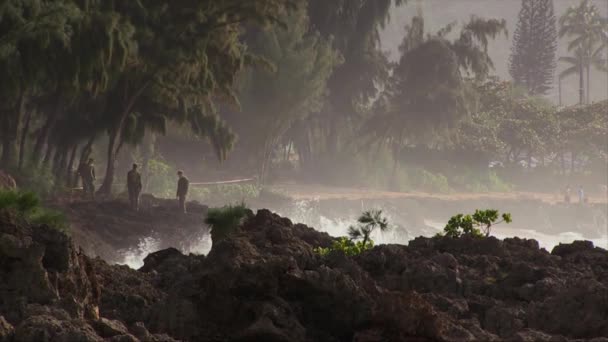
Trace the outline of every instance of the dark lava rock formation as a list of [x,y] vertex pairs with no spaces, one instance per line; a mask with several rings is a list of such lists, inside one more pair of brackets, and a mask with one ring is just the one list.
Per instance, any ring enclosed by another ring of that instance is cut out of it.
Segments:
[[331,245],[332,237],[263,210],[251,216],[233,236],[216,244],[207,256],[182,255],[177,249],[167,249],[149,255],[139,272],[124,266],[112,266],[99,259],[91,259],[76,250],[69,239],[48,227],[29,227],[6,215],[0,219],[0,341],[262,341],[557,341],[580,340],[608,341],[608,252],[583,242],[557,246],[552,253],[538,248],[536,241],[515,239],[498,240],[493,238],[479,239],[417,238],[409,246],[381,245],[353,259],[336,253],[321,257],[313,252],[314,247]]

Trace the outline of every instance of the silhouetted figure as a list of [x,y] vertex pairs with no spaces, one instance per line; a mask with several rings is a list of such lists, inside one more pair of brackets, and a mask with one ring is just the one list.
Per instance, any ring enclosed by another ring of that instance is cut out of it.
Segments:
[[179,170],[177,174],[179,178],[177,188],[177,192],[176,196],[179,201],[179,209],[181,212],[186,213],[186,199],[188,191],[189,185],[189,180],[183,175],[183,171]]
[[139,198],[142,187],[141,175],[137,170],[139,165],[133,164],[132,170],[129,171],[127,175],[127,185],[129,196],[130,204],[132,209],[136,211],[139,209]]
[[94,182],[96,178],[94,165],[93,163],[94,161],[91,157],[86,164],[80,164],[78,172],[82,180],[84,193],[89,194],[93,199],[95,196],[95,191]]
[[564,198],[565,203],[569,204],[571,201],[571,188],[569,184],[565,189]]
[[585,203],[585,197],[584,190],[582,186],[583,185],[580,185],[578,190],[579,204],[581,204]]

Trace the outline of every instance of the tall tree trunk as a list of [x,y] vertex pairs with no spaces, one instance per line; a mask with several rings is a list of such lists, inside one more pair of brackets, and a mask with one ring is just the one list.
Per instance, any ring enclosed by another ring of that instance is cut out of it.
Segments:
[[74,145],[71,150],[68,164],[67,165],[67,169],[65,174],[66,184],[71,188],[75,187],[74,181],[76,177],[75,176],[75,172],[73,168],[76,157],[77,150],[78,148],[78,144],[74,144]]
[[585,97],[584,80],[584,67],[581,63],[581,65],[579,65],[579,104],[582,105],[584,104]]
[[590,101],[590,65],[587,65],[586,68],[586,103],[588,104],[592,103]]
[[142,167],[143,187],[142,191],[147,192],[149,186],[150,180],[149,173],[150,175],[149,169],[149,165],[151,158],[155,155],[156,139],[156,134],[150,134],[148,138],[144,140],[143,164]]
[[2,123],[4,128],[2,146],[3,144],[2,155],[0,160],[4,166],[13,166],[15,162],[18,134],[21,125],[21,121],[25,110],[26,95],[25,91],[20,91],[19,98],[11,112],[4,113],[5,117],[5,121]]
[[[126,91],[122,102],[121,115],[118,120],[116,126],[111,129],[109,133],[109,139],[107,153],[106,174],[105,172],[104,180],[98,191],[101,194],[107,195],[111,194],[115,171],[115,165],[119,150],[122,145],[120,140],[122,136],[123,131],[126,120],[137,100],[149,85],[150,85],[154,77],[150,77],[147,81],[143,82],[139,88],[130,96],[126,95]],[[125,89],[128,89],[128,81],[124,81]],[[118,146],[115,145],[118,141]]]
[[571,174],[572,176],[575,172],[575,166],[576,154],[573,150],[571,153],[571,164],[570,166],[571,170]]
[[[55,104],[55,108],[50,112],[45,123],[38,134],[32,153],[32,160],[34,164],[39,164],[42,156],[42,152],[45,145],[48,145],[48,139],[51,132],[57,120],[59,113],[61,107],[60,100],[57,100]],[[46,164],[45,161],[44,159],[43,164]]]
[[12,166],[14,153],[14,146],[13,139],[8,135],[4,134],[2,140],[2,155],[0,159],[0,164],[4,167],[8,167]]
[[106,172],[105,173],[104,180],[98,192],[102,194],[110,194],[114,178],[114,171],[116,158],[117,154],[115,149],[115,145],[118,134],[118,128],[113,130],[109,134],[109,138],[107,152]]
[[32,114],[31,110],[27,112],[24,125],[22,129],[20,140],[19,151],[18,170],[22,170],[24,162],[27,137],[29,133],[30,126]]
[[[87,160],[90,156],[92,151],[92,146],[96,137],[95,135],[92,135],[89,139],[87,143],[81,150],[81,152],[79,158],[79,163],[77,169],[83,164],[87,162]],[[78,187],[79,183],[79,177],[77,174],[73,183],[74,187]]]
[[42,162],[42,166],[43,168],[47,168],[51,165],[50,164],[55,148],[53,145],[49,144],[47,147],[46,152],[44,158]]
[[558,91],[559,105],[561,108],[562,104],[562,78],[560,77],[558,77]]

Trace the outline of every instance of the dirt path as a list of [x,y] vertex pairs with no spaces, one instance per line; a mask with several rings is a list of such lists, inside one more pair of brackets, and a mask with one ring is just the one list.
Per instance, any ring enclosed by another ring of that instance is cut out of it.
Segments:
[[[290,183],[285,183],[272,186],[272,190],[285,194],[295,199],[306,200],[319,199],[317,200],[334,199],[346,199],[350,200],[367,199],[425,198],[433,198],[450,201],[489,199],[518,200],[536,200],[552,204],[559,203],[563,201],[562,195],[557,193],[553,194],[546,193],[518,192],[499,193],[495,192],[483,193],[451,193],[447,194],[416,192],[397,192],[383,191],[359,188],[347,188],[333,187],[321,185],[306,185]],[[596,195],[592,195],[588,197],[590,203],[608,203],[608,198]],[[577,202],[576,196],[573,196],[573,201]]]

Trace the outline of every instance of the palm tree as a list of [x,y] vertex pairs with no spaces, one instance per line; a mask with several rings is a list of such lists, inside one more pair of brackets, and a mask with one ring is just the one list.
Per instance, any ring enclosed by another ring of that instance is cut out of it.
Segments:
[[370,241],[370,236],[373,231],[378,228],[381,231],[385,231],[389,229],[388,222],[386,218],[382,216],[382,210],[371,210],[369,211],[365,211],[358,219],[358,226],[349,226],[348,233],[349,237],[353,240],[363,239],[363,247]]
[[562,62],[568,63],[570,66],[559,74],[559,81],[571,75],[578,74],[579,76],[579,104],[584,104],[585,100],[584,67],[585,69],[585,54],[583,49],[577,49],[572,56],[564,56],[559,58],[559,61]]
[[[602,58],[603,40],[607,24],[607,21],[601,17],[597,8],[590,0],[583,0],[578,7],[570,7],[559,20],[560,27],[559,32],[560,37],[568,36],[573,38],[568,44],[568,51],[575,51],[575,58],[582,58],[584,71],[587,79],[586,90],[587,91],[586,102],[590,103],[590,70],[592,66],[602,68],[604,63]],[[579,103],[584,103],[584,97]],[[580,74],[579,78],[584,77]]]

